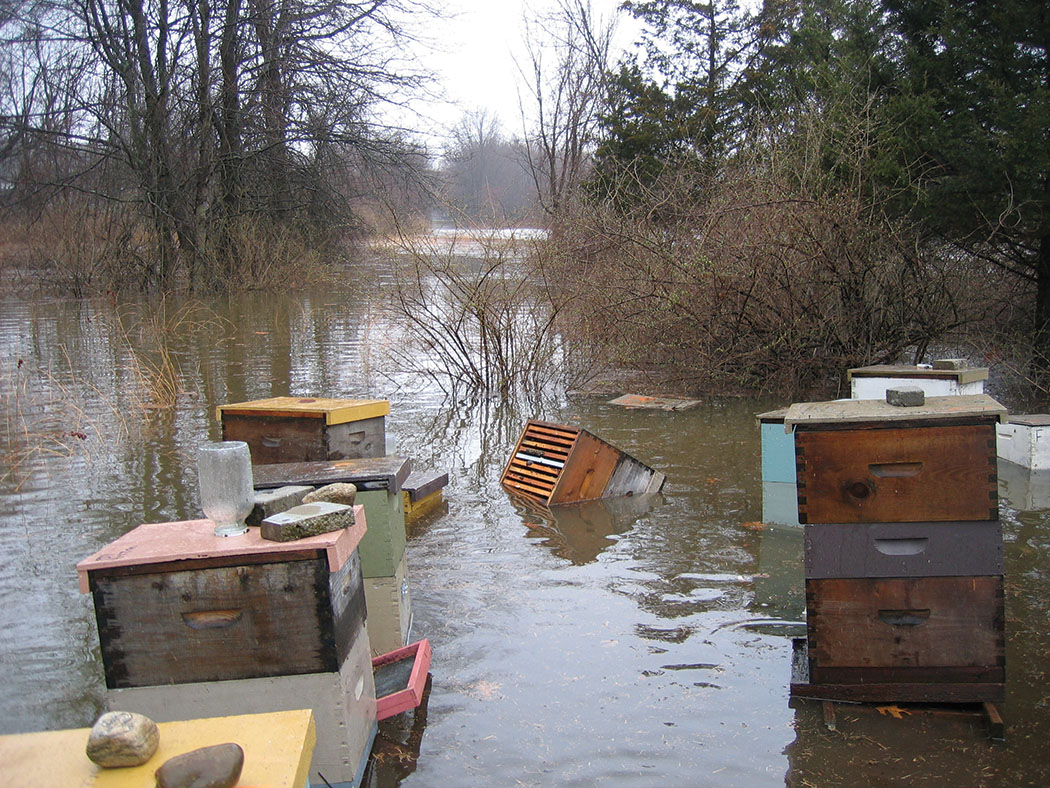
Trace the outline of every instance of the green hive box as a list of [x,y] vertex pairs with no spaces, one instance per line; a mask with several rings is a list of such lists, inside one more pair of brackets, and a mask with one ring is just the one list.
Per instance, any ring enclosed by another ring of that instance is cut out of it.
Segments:
[[392,456],[349,460],[258,465],[253,469],[255,489],[270,489],[291,484],[321,486],[338,482],[352,483],[359,489],[355,502],[363,506],[368,530],[359,544],[363,578],[387,577],[394,576],[405,552],[406,537],[401,487],[411,470],[411,463],[407,458]]

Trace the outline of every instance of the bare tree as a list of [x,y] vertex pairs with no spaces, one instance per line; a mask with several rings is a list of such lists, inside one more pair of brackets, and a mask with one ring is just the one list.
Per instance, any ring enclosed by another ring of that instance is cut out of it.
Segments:
[[[425,0],[48,0],[44,2],[5,5],[0,20],[0,35],[7,46],[0,62],[0,151],[10,154],[1,171],[54,188],[73,188],[136,211],[149,247],[138,285],[165,288],[178,281],[206,287],[238,277],[245,233],[257,239],[260,225],[280,227],[313,246],[351,224],[348,203],[336,190],[349,181],[333,168],[369,161],[396,162],[411,154],[405,141],[376,122],[376,106],[400,101],[423,84],[427,75],[411,58],[410,14],[432,13]],[[40,164],[44,151],[65,153],[65,172],[41,173]]]
[[605,98],[615,20],[596,18],[588,0],[559,0],[556,10],[547,15],[526,21],[525,45],[526,57],[519,67],[526,86],[526,94],[520,101],[523,124],[526,130],[527,160],[540,203],[550,216],[557,216],[568,195],[580,182],[586,173],[588,157],[595,144],[597,129],[597,113]]

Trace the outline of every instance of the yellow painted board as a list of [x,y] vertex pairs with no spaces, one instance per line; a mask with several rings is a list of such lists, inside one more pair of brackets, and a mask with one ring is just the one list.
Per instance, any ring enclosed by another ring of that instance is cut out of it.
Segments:
[[370,399],[343,399],[281,396],[272,398],[217,406],[217,418],[221,421],[224,412],[233,415],[271,415],[325,418],[327,426],[389,415],[390,409],[389,401]]
[[246,754],[239,786],[257,788],[302,788],[306,786],[316,740],[312,710],[304,709],[290,711],[159,723],[159,747],[153,757],[142,766],[108,769],[100,768],[86,757],[85,750],[90,730],[86,728],[0,736],[0,771],[4,788],[147,788],[155,784],[154,773],[169,758],[202,747],[229,742],[238,743]]

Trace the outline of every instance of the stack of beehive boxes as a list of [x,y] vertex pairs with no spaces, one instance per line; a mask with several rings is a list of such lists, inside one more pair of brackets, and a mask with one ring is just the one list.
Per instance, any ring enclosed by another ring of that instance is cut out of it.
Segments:
[[899,407],[877,399],[795,404],[785,414],[785,428],[795,433],[799,523],[804,524],[807,638],[799,643],[791,694],[833,700],[975,702],[1001,700],[1004,686],[1004,637],[1002,540],[998,509],[995,426],[1006,410],[984,394],[929,398],[915,407]]
[[323,485],[342,481],[357,485],[357,502],[363,505],[368,527],[360,546],[361,565],[368,613],[369,638],[374,655],[389,652],[407,645],[412,620],[406,555],[406,534],[402,487],[411,472],[411,462],[405,458],[386,455],[385,418],[391,408],[386,400],[279,397],[218,406],[224,440],[243,440],[250,446],[256,489],[270,489],[288,485]]
[[376,699],[368,637],[364,626],[365,602],[357,547],[367,524],[359,506],[354,527],[293,542],[263,541],[257,529],[235,537],[214,536],[214,522],[203,520],[141,525],[77,564],[82,591],[93,594],[109,708],[139,712],[158,722],[312,708],[317,726],[317,742],[309,779],[316,784],[355,785],[360,781],[376,730]]

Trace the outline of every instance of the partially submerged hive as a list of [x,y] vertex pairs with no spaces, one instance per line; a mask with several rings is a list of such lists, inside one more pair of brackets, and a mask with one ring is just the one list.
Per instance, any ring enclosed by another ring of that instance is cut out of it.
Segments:
[[656,471],[583,429],[536,420],[529,420],[501,477],[501,484],[509,490],[550,506],[600,498],[657,492],[662,488],[666,478],[664,474]]

